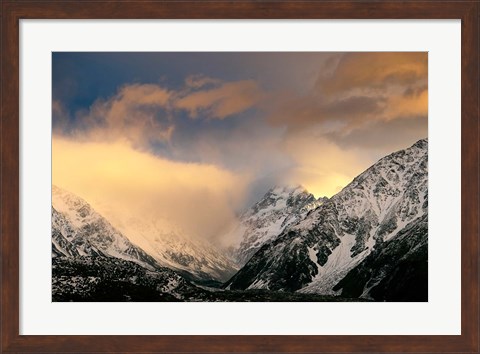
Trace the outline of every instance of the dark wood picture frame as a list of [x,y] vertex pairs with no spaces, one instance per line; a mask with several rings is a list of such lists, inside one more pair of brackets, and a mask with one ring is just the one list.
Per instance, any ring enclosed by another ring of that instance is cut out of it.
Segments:
[[[1,33],[1,230],[1,274],[2,278],[1,299],[1,351],[6,353],[23,352],[214,352],[463,352],[479,353],[479,262],[479,142],[479,1],[388,1],[384,2],[340,1],[144,1],[128,1],[90,0],[86,1],[2,0]],[[19,335],[19,36],[19,19],[90,19],[104,19],[461,19],[461,81],[461,135],[461,189],[461,242],[461,335],[433,336],[357,336],[353,335],[341,336],[160,336],[45,336]]]

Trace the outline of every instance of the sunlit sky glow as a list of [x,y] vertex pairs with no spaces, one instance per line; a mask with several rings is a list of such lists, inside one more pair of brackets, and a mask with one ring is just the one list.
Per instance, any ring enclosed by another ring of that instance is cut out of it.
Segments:
[[94,204],[134,209],[178,221],[188,230],[211,237],[221,234],[240,211],[260,197],[272,186],[280,184],[301,184],[316,196],[332,196],[378,159],[389,153],[406,147],[427,136],[427,53],[53,53],[53,183],[77,194]]

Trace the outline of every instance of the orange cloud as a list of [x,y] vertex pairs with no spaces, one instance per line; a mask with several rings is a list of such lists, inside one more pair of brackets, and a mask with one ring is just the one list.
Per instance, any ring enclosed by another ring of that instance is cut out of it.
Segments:
[[163,228],[166,232],[175,225],[180,226],[189,236],[212,238],[219,234],[235,220],[235,209],[242,205],[249,177],[245,175],[235,174],[214,165],[174,162],[132,149],[128,144],[120,143],[75,142],[54,136],[52,147],[52,176],[53,183],[84,198],[96,209],[111,215],[117,215],[119,220],[126,215],[143,220],[154,220],[158,223],[164,222]]
[[108,99],[97,99],[87,112],[79,112],[74,120],[69,123],[66,112],[57,100],[52,103],[56,132],[60,134],[64,133],[84,141],[115,141],[120,140],[129,141],[132,146],[139,148],[147,148],[152,143],[161,142],[166,143],[170,141],[175,129],[174,115],[180,110],[187,111],[192,118],[197,118],[201,111],[203,117],[207,119],[223,119],[251,108],[263,98],[264,94],[255,81],[250,80],[231,82],[225,82],[200,75],[194,75],[186,79],[185,87],[177,91],[167,89],[155,84],[132,84],[121,87],[116,94]]
[[115,141],[119,139],[130,142],[133,147],[146,148],[151,143],[169,141],[174,131],[174,126],[167,112],[160,110],[167,106],[172,93],[158,85],[148,84],[134,84],[124,86],[112,97],[106,100],[99,99],[90,107],[89,111],[77,113],[74,125],[68,134],[82,141]]
[[428,112],[428,90],[425,88],[418,90],[416,90],[414,94],[400,95],[396,95],[389,98],[384,114],[385,120],[392,120],[398,117],[405,117],[426,116]]
[[[54,174],[58,184],[89,199],[98,195],[110,204],[143,211],[153,210],[155,215],[166,215],[188,226],[190,231],[208,235],[215,234],[224,222],[231,220],[243,197],[254,189],[247,184],[254,178],[265,179],[265,184],[284,183],[301,184],[318,196],[331,196],[379,158],[397,149],[404,148],[427,135],[428,90],[427,83],[427,53],[349,53],[332,56],[319,71],[318,79],[310,91],[265,91],[253,80],[226,82],[201,75],[188,76],[182,88],[174,90],[151,84],[124,85],[112,98],[98,101],[76,121],[78,125],[71,134],[80,143],[54,139]],[[257,120],[247,120],[234,125],[233,131],[209,130],[209,119],[225,119],[254,107],[262,111]],[[175,115],[181,113],[208,121],[193,135],[174,135],[183,125],[176,126]],[[169,153],[179,159],[209,162],[201,164],[177,163],[143,153],[155,142],[164,142],[170,148]],[[54,102],[53,111],[56,115],[66,114],[58,102]],[[227,166],[233,171],[243,171],[236,174],[220,166]],[[67,124],[63,119],[60,130]],[[170,214],[173,209],[183,212]]]
[[276,100],[277,104],[269,107],[269,121],[276,125],[285,125],[291,133],[305,129],[322,128],[325,136],[333,131],[339,134],[346,134],[377,122],[390,121],[427,115],[428,107],[428,95],[427,80],[428,70],[427,53],[389,53],[348,53],[331,58],[328,70],[320,72],[314,89],[310,92],[301,96],[291,93],[284,93]]
[[211,89],[189,93],[175,101],[174,105],[177,108],[183,109],[188,111],[192,117],[197,117],[201,111],[206,112],[206,117],[222,119],[232,115],[246,110],[250,108],[260,101],[264,95],[262,91],[258,86],[255,81],[251,80],[240,81],[224,83],[217,87]]
[[171,94],[166,90],[157,85],[145,84],[141,85],[135,84],[122,87],[116,96],[106,102],[99,101],[97,105],[106,106],[99,109],[105,109],[105,119],[110,129],[120,128],[121,129],[127,126],[140,125],[147,125],[147,128],[154,128],[154,122],[149,112],[148,108],[162,107],[166,105]]
[[403,86],[426,80],[428,71],[428,53],[424,52],[365,52],[361,53],[347,53],[340,60],[333,74],[329,77],[317,82],[317,86],[323,93],[332,94],[354,89],[358,88],[367,89],[381,89],[393,85],[399,85]]

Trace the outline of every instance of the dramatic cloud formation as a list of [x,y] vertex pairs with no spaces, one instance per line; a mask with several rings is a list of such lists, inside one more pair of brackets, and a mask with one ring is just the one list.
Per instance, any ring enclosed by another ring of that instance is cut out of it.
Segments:
[[[301,184],[317,196],[332,196],[378,159],[396,150],[404,148],[427,136],[428,92],[427,53],[150,53],[136,55],[123,53],[79,55],[54,54],[54,99],[52,105],[54,140],[53,149],[54,183],[97,203],[98,208],[108,205],[160,220],[173,220],[200,237],[220,237],[239,212],[257,200],[271,187],[277,184]],[[102,82],[94,73],[109,73]]]
[[[307,128],[313,125],[326,124],[329,129],[346,132],[376,121],[391,121],[400,118],[426,116],[428,99],[427,82],[427,53],[348,53],[333,58],[328,64],[328,74],[320,74],[314,88],[308,93],[301,96],[291,95],[285,95],[278,106],[274,107],[271,116],[271,121],[276,124],[289,126],[291,130]],[[336,68],[332,68],[336,59]]]
[[164,110],[172,94],[168,91],[156,85],[146,84],[134,84],[121,87],[116,94],[108,99],[98,99],[87,109],[76,112],[74,117],[66,117],[66,111],[58,101],[54,101],[53,107],[54,121],[54,132],[70,136],[76,139],[87,141],[114,141],[121,140],[128,141],[136,147],[145,147],[152,143],[169,140],[174,129],[174,125],[170,121],[168,113]]
[[129,146],[121,143],[76,142],[54,137],[53,142],[53,159],[52,164],[53,184],[66,189],[86,199],[100,212],[104,211],[109,214],[127,214],[132,217],[143,218],[147,217],[151,220],[166,221],[174,225],[179,225],[190,235],[212,238],[219,234],[235,220],[235,209],[242,204],[249,177],[239,174],[233,174],[216,166],[175,162],[153,156],[133,149]]
[[200,115],[206,119],[222,119],[242,112],[251,108],[263,98],[264,94],[253,80],[226,82],[201,75],[186,77],[185,86],[176,92],[155,84],[128,84],[121,87],[116,94],[109,98],[96,100],[89,109],[77,112],[75,117],[69,120],[61,102],[54,100],[52,105],[54,121],[54,131],[62,134],[68,134],[75,138],[85,140],[106,141],[127,140],[136,148],[147,148],[152,144],[170,141],[175,128],[174,116],[185,110],[190,118],[195,119]]

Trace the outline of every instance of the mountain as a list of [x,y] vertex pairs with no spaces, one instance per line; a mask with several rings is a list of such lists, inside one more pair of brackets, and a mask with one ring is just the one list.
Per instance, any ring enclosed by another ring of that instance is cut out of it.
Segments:
[[197,287],[172,270],[162,267],[157,267],[154,271],[145,268],[136,263],[119,258],[107,256],[81,256],[77,257],[56,257],[52,259],[52,299],[59,302],[72,301],[162,301],[197,301],[205,297],[208,293],[202,289]]
[[199,235],[190,235],[178,225],[166,219],[152,219],[146,218],[140,219],[128,214],[121,218],[115,213],[107,212],[109,220],[125,235],[149,254],[161,265],[175,270],[191,280],[204,282],[212,280],[222,282],[230,278],[239,269],[233,261]]
[[[287,227],[278,235],[262,246],[236,275],[223,285],[228,289],[265,289],[287,291],[313,292],[323,294],[347,294],[355,277],[350,271],[357,269],[358,274],[364,274],[367,279],[362,289],[355,288],[354,293],[359,296],[375,298],[371,291],[380,291],[378,287],[385,286],[384,292],[388,292],[388,286],[394,279],[387,279],[390,275],[383,274],[386,269],[395,268],[394,262],[399,262],[405,255],[408,259],[411,251],[408,247],[412,228],[423,226],[419,232],[425,235],[417,241],[426,243],[428,233],[425,222],[421,225],[420,220],[427,217],[428,197],[428,141],[424,138],[408,148],[391,154],[383,158],[357,177],[340,192]],[[384,257],[380,260],[380,255],[394,253],[396,257]],[[413,248],[413,254],[425,258],[427,253],[416,253]],[[376,275],[374,280],[365,275],[369,272]]]
[[[376,246],[372,252],[357,266],[352,269],[332,290],[339,291],[342,297],[362,297],[372,299],[376,301],[428,301],[428,215],[424,214],[423,216],[411,222],[396,235],[389,240]],[[303,293],[315,293],[314,289]]]
[[133,244],[85,201],[71,193],[54,186],[52,190],[52,296],[54,301],[195,301],[207,296],[209,293],[197,287],[173,270],[161,266],[158,262],[139,247]]
[[239,222],[229,237],[237,240],[237,242],[232,248],[231,253],[238,265],[243,266],[260,247],[277,236],[286,228],[301,219],[306,213],[322,204],[326,199],[321,198],[316,200],[314,196],[300,186],[276,186],[268,191],[263,197],[249,209],[240,216]]
[[[153,258],[149,258],[142,250],[125,240],[124,236],[95,211],[83,200],[58,188],[54,188],[55,205],[65,211],[64,215],[52,207],[52,301],[57,302],[79,301],[83,302],[154,301],[170,302],[175,301],[332,301],[333,297],[313,294],[294,294],[253,291],[232,292],[201,285],[188,279],[189,274],[185,275],[171,269],[158,265]],[[63,202],[59,204],[58,197]]]
[[161,266],[167,267],[177,271],[191,280],[204,281],[211,280],[224,281],[231,277],[238,269],[230,259],[223,255],[207,242],[201,242],[198,238],[190,237],[177,225],[173,225],[167,220],[141,220],[128,215],[120,218],[106,212],[107,218],[97,212],[84,200],[75,195],[56,186],[52,186],[52,225],[53,251],[54,255],[83,255],[87,256],[96,255],[107,255],[132,261],[149,268]]
[[94,210],[87,202],[71,193],[52,185],[52,257],[63,256],[67,257],[90,256],[108,256],[123,259],[134,262],[149,269],[154,269],[158,267],[156,260],[145,252],[140,248],[133,244],[121,233],[117,230],[101,215]]

